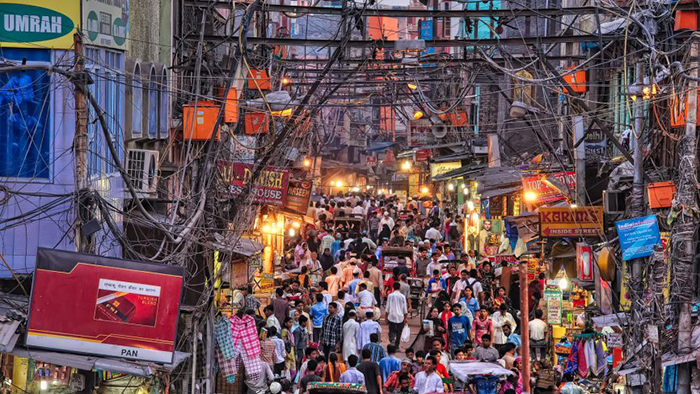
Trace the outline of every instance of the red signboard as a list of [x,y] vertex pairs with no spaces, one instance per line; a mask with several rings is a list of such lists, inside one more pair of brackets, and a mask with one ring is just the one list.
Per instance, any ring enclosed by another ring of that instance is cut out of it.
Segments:
[[572,192],[575,191],[576,183],[576,174],[572,171],[547,174],[542,174],[530,177],[522,178],[524,193],[534,192],[537,196],[536,202],[543,203],[563,199],[564,197],[559,191],[549,186],[544,180],[554,179],[559,183],[567,186]]
[[305,215],[307,212],[311,196],[312,186],[312,181],[303,180],[301,181],[290,181],[287,196],[284,207],[288,210]]
[[501,267],[503,262],[509,263],[508,264],[508,266],[512,266],[516,264],[518,260],[517,259],[514,255],[494,255],[492,256],[488,256],[489,261],[491,262],[493,267]]
[[588,244],[580,242],[576,244],[577,275],[577,279],[581,281],[594,281],[594,276],[593,269],[594,259],[592,247]]
[[[277,167],[265,167],[259,174],[253,185],[249,190],[255,203],[282,206],[287,197],[290,173],[288,169]],[[254,165],[235,162],[219,161],[218,166],[222,176],[223,180],[228,186],[229,195],[234,197],[240,194],[246,186],[250,182],[254,172]]]
[[431,150],[427,149],[420,149],[422,150],[417,150],[415,153],[415,158],[416,162],[427,162],[431,155]]
[[180,299],[183,285],[183,268],[178,266],[129,261],[40,248],[37,253],[36,267],[32,289],[26,346],[171,364],[175,348]]

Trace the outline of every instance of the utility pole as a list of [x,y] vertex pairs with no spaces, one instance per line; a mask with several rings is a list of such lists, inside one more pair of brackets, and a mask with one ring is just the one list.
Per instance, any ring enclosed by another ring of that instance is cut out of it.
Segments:
[[529,305],[528,282],[527,275],[528,265],[528,261],[521,261],[519,269],[520,293],[520,310],[521,314],[520,318],[521,336],[522,370],[523,394],[530,394],[530,359],[529,336]]
[[580,206],[585,206],[586,204],[585,164],[586,159],[585,146],[585,142],[583,142],[585,132],[584,127],[584,121],[582,116],[575,116],[573,119],[573,136],[575,149],[574,150],[574,154],[576,177],[576,203]]
[[[635,86],[639,92],[633,92],[638,95],[634,101],[634,120],[633,133],[634,149],[633,153],[634,161],[634,175],[633,180],[631,212],[633,218],[639,217],[645,214],[644,203],[644,180],[642,142],[642,137],[644,126],[643,99],[640,95],[644,79],[644,66],[642,62],[638,61],[635,67]],[[631,311],[634,321],[642,322],[643,270],[643,259],[637,258],[628,262],[628,271],[630,274]],[[631,347],[641,346],[643,339],[644,341],[642,328],[647,325],[633,325],[632,332],[633,343]],[[636,385],[632,387],[632,394],[641,394],[643,385]]]
[[[691,37],[690,54],[690,63],[687,68],[689,76],[686,94],[686,124],[685,133],[680,145],[679,179],[677,185],[677,190],[672,207],[679,214],[673,223],[671,240],[672,275],[670,296],[672,304],[679,305],[678,312],[678,339],[677,346],[679,354],[689,354],[692,350],[690,304],[695,296],[696,280],[694,269],[694,263],[696,251],[694,234],[698,224],[698,217],[693,213],[698,211],[696,178],[697,168],[697,138],[696,125],[697,121],[698,57],[700,53],[700,35],[694,32]],[[678,365],[678,394],[690,394],[690,363]]]
[[[76,83],[82,84],[82,88],[74,88],[76,125],[73,145],[74,155],[77,208],[78,216],[83,210],[83,191],[88,187],[87,150],[87,142],[88,138],[87,127],[88,122],[87,115],[87,108],[85,95],[83,91],[86,81],[84,73],[84,63],[82,39],[80,33],[74,33],[74,65],[75,75],[82,79]],[[83,235],[80,220],[75,226],[75,238],[76,250],[79,252],[85,252],[89,243]]]

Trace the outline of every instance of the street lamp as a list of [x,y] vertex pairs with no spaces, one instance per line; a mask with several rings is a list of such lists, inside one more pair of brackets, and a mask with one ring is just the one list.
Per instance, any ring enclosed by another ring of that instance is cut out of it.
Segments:
[[429,191],[428,187],[425,187],[425,186],[421,188],[421,193],[426,194],[430,193],[429,192]]
[[310,159],[306,158],[303,161],[303,166],[308,168],[309,167],[310,167],[312,163]]
[[288,77],[283,77],[281,81],[282,85],[282,86],[286,86],[291,84],[292,82],[292,80]]
[[416,111],[415,111],[413,116],[415,120],[419,120],[424,117],[424,113],[422,111],[418,110]]
[[408,171],[411,169],[412,165],[410,161],[409,160],[405,160],[402,164],[402,169]]
[[454,191],[454,184],[450,183],[447,186],[448,190],[450,191]]
[[524,199],[528,202],[533,202],[537,201],[538,197],[536,193],[532,191],[529,191],[524,193]]

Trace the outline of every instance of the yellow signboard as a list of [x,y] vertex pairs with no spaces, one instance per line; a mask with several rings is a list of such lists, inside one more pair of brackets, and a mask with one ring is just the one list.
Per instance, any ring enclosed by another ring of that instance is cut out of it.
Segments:
[[80,27],[80,0],[57,0],[53,1],[41,0],[0,0],[0,46],[9,47],[19,47],[39,49],[53,48],[58,49],[68,49],[74,46],[74,35]]
[[540,223],[540,232],[542,237],[565,237],[588,236],[601,236],[603,232],[603,206],[591,206],[589,207],[543,207],[539,209]]
[[430,164],[431,178],[435,178],[436,176],[444,174],[451,171],[462,167],[461,161],[455,161],[453,162],[431,163]]

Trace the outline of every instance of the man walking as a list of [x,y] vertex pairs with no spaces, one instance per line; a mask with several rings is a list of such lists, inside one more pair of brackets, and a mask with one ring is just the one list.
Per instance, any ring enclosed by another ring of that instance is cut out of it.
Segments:
[[406,318],[408,311],[406,298],[400,291],[401,284],[396,281],[393,285],[393,292],[388,296],[386,305],[387,313],[387,317],[389,328],[389,343],[398,348],[403,328],[405,324]]
[[339,351],[342,340],[343,326],[342,319],[338,314],[338,308],[336,302],[331,302],[328,306],[328,314],[324,319],[322,326],[321,341],[324,354],[327,360],[331,352]]
[[357,370],[361,372],[364,376],[367,394],[381,394],[382,379],[378,364],[375,362],[371,361],[371,351],[368,349],[363,349],[362,354],[363,362],[358,365]]
[[444,388],[442,379],[435,371],[437,365],[437,361],[435,357],[431,356],[425,360],[424,366],[424,370],[418,373],[415,377],[415,388],[419,394],[434,393],[444,393]]

